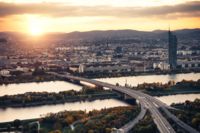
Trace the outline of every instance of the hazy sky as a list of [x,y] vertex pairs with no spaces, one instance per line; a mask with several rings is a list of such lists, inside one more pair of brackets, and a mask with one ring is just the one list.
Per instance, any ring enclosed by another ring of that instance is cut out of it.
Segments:
[[34,34],[49,32],[65,32],[78,31],[101,30],[128,29],[143,30],[168,29],[169,24],[171,29],[194,28],[200,28],[200,0],[193,1],[191,0],[0,0],[0,31],[16,31],[30,33]]

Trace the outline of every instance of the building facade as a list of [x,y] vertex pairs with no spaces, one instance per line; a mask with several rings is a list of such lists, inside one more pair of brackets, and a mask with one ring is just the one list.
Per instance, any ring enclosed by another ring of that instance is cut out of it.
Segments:
[[177,39],[176,35],[174,35],[169,29],[168,36],[168,57],[169,61],[170,69],[175,69],[177,65]]

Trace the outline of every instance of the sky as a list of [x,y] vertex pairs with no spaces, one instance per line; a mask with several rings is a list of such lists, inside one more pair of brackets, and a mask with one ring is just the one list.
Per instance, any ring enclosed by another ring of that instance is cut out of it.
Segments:
[[29,34],[36,35],[43,34],[49,32],[66,32],[79,31],[102,30],[132,29],[136,30],[149,31],[160,29],[161,30],[165,30],[169,28],[169,24],[172,30],[188,28],[200,28],[200,0],[0,0],[0,31],[6,31],[23,32]]

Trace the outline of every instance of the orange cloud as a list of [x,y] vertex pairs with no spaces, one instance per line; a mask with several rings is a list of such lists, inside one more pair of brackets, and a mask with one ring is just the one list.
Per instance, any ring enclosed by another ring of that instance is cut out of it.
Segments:
[[188,28],[196,28],[200,27],[199,20],[200,22],[200,1],[193,1],[174,5],[169,5],[142,7],[124,7],[102,6],[85,6],[69,5],[65,3],[15,3],[10,3],[0,2],[0,31],[12,31],[29,32],[30,25],[28,21],[28,17],[39,16],[35,18],[42,24],[42,29],[46,31],[43,32],[62,32],[79,31],[96,30],[119,29],[132,29],[143,30],[164,29],[168,28],[168,24],[170,23],[173,29]]
[[101,6],[73,6],[65,4],[53,3],[37,3],[33,4],[27,3],[20,4],[12,3],[7,3],[1,2],[0,5],[0,15],[1,17],[11,15],[32,14],[38,14],[51,16],[56,17],[63,17],[84,16],[103,16],[124,17],[149,17],[147,16],[161,17],[164,15],[175,17],[180,17],[185,16],[190,17],[199,16],[200,12],[200,1],[191,1],[193,2],[188,2],[176,5],[165,6],[145,7],[123,7]]

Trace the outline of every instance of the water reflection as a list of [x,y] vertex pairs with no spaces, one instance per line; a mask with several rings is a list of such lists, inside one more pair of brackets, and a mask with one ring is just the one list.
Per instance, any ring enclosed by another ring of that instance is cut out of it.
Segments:
[[94,109],[100,110],[100,109],[113,107],[122,106],[126,106],[130,104],[125,103],[125,102],[114,99],[107,99],[105,100],[97,100],[90,102],[87,101],[83,102],[65,103],[66,104],[49,105],[33,107],[19,108],[14,108],[0,109],[0,122],[3,122],[12,121],[16,119],[24,119],[39,118],[40,116],[51,112],[54,113],[65,110],[71,111],[69,110],[81,110],[90,111]]
[[121,85],[125,85],[127,79],[127,83],[132,86],[137,86],[139,84],[146,83],[150,83],[157,82],[166,83],[170,81],[171,80],[175,81],[176,82],[182,81],[183,79],[188,80],[192,80],[196,81],[196,80],[200,79],[200,73],[189,73],[185,74],[180,74],[164,75],[151,75],[135,76],[122,77],[110,78],[106,78],[96,79],[96,80],[105,82],[113,84],[119,83]]
[[156,97],[156,98],[165,103],[168,105],[171,105],[173,103],[181,103],[186,101],[187,100],[193,101],[197,98],[199,98],[200,100],[200,94],[178,94],[176,95],[172,95],[166,96]]
[[28,83],[12,84],[4,85],[0,85],[0,96],[7,95],[22,94],[26,92],[44,92],[42,91],[51,92],[57,92],[70,90],[74,89],[73,90],[79,91],[82,87],[68,82],[60,81],[50,81],[48,82],[32,83]]
[[177,77],[177,75],[175,74],[171,75],[169,75],[169,79],[175,81],[176,81]]

